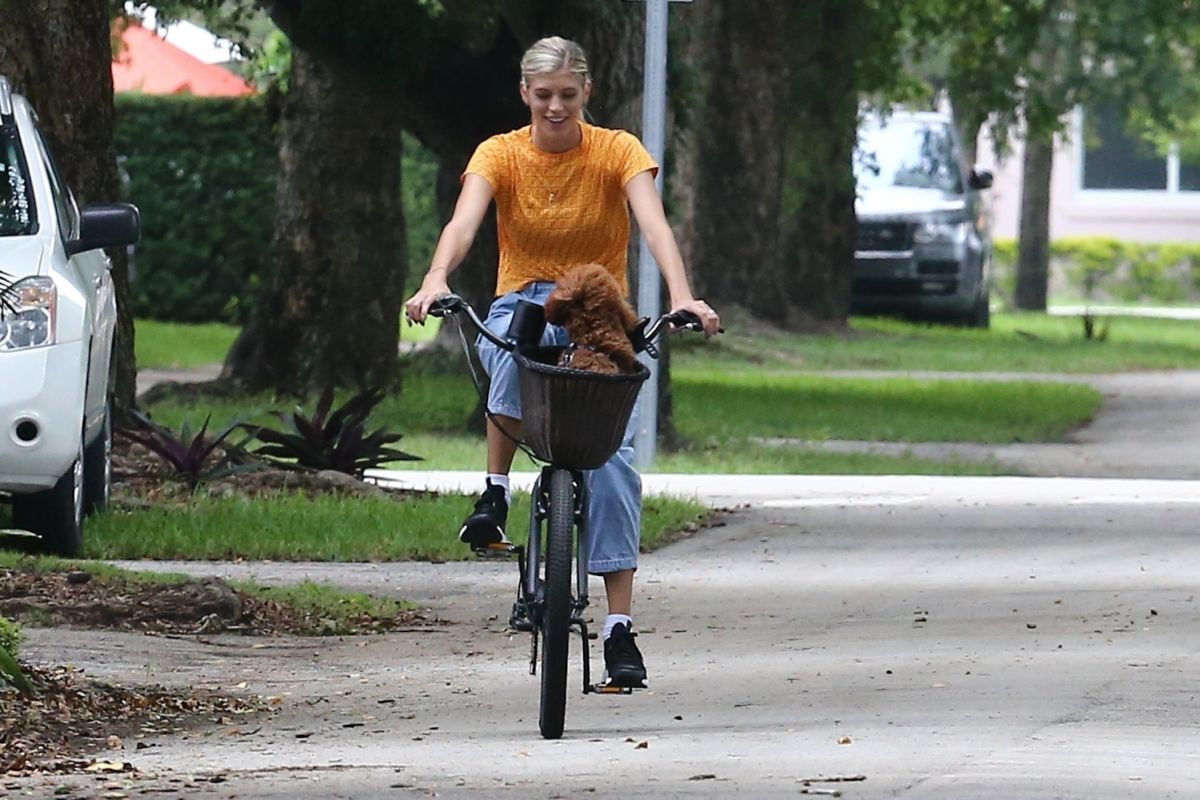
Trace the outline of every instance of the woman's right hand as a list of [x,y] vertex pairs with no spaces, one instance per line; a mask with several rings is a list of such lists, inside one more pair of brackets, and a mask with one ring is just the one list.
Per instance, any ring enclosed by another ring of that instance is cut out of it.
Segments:
[[409,324],[423,324],[434,301],[443,295],[450,293],[450,289],[441,272],[427,275],[421,287],[405,304],[405,311]]

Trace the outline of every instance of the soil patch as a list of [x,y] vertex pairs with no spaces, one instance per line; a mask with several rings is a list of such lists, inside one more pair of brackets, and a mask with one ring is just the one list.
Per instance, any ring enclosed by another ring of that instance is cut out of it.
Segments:
[[[200,486],[208,496],[260,498],[287,493],[302,494],[309,497],[328,496],[387,498],[402,502],[417,498],[438,496],[436,492],[395,487],[385,488],[341,472],[281,469],[240,450],[218,448],[209,459],[208,472]],[[185,505],[195,492],[182,476],[178,475],[157,456],[141,445],[117,439],[114,443],[112,455],[113,475],[113,504],[119,508],[144,508],[167,505]]]
[[309,635],[352,634],[381,632],[412,624],[421,618],[411,610],[390,616],[363,615],[333,620],[235,588],[220,578],[185,579],[172,583],[140,581],[116,576],[97,576],[80,569],[61,572],[38,572],[1,569],[0,574],[0,615],[31,625],[61,625],[158,633],[192,634],[222,631],[264,635],[285,634]]

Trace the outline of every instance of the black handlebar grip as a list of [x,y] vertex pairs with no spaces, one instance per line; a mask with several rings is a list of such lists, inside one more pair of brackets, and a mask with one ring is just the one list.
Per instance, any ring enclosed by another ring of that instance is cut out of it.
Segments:
[[435,299],[429,310],[429,314],[435,317],[443,317],[461,311],[465,304],[460,296],[453,294],[446,294]]

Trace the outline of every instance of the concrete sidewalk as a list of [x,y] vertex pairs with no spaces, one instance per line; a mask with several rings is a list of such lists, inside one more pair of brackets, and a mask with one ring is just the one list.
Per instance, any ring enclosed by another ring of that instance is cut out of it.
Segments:
[[[688,498],[715,507],[749,504],[770,507],[875,506],[920,504],[926,507],[968,504],[993,506],[1051,504],[1200,505],[1200,481],[1069,478],[1003,477],[769,475],[714,475],[653,473],[642,475],[644,493]],[[387,486],[473,494],[481,490],[483,475],[475,471],[368,470],[367,476]],[[537,474],[532,472],[512,473],[514,489],[529,490]]]

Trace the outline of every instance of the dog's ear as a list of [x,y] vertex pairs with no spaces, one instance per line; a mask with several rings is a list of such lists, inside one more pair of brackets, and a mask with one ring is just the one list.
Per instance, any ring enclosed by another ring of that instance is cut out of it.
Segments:
[[544,313],[546,321],[552,324],[560,324],[566,315],[565,311],[567,304],[561,297],[559,289],[556,288],[548,298],[544,306]]

